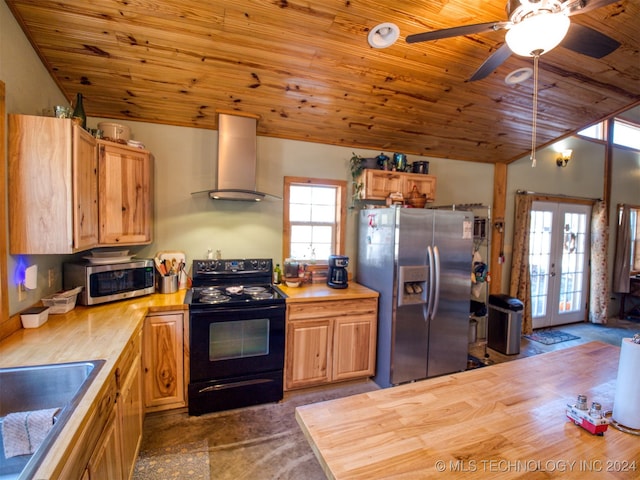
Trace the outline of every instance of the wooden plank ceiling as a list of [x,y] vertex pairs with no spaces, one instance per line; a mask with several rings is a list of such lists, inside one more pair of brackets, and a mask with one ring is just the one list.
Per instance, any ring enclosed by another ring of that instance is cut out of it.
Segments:
[[[507,20],[504,0],[85,0],[5,0],[67,99],[82,91],[87,115],[211,129],[217,129],[216,110],[232,110],[259,115],[258,135],[378,150],[484,162],[508,162],[527,154],[531,145],[533,78],[511,87],[503,82],[507,74],[519,68],[532,66],[532,59],[513,55],[484,81],[466,81],[492,52],[504,43],[505,30],[407,45],[406,35],[462,25]],[[571,21],[596,29],[622,43],[616,51],[598,60],[559,46],[540,58],[537,146],[542,146],[640,102],[639,0],[623,0],[571,17]],[[400,27],[400,39],[388,49],[372,49],[367,42],[368,31],[382,22],[392,22]]]

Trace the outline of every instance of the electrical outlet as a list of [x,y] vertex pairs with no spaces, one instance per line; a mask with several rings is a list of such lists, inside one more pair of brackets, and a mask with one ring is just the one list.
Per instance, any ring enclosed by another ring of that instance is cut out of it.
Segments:
[[54,286],[55,282],[55,270],[52,268],[51,267],[48,271],[48,287],[50,288]]
[[18,301],[23,301],[26,299],[27,295],[26,289],[23,283],[19,283],[21,284],[18,284]]

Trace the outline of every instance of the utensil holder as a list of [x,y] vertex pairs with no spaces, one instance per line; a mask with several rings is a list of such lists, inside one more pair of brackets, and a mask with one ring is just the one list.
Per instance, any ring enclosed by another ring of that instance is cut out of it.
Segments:
[[166,294],[173,293],[177,292],[178,288],[178,275],[168,275],[162,276],[158,275],[156,278],[156,289],[159,293]]

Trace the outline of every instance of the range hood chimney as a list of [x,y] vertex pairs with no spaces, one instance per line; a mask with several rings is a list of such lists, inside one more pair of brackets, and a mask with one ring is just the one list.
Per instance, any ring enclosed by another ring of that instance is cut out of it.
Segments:
[[252,201],[260,201],[267,196],[276,197],[256,190],[256,182],[257,142],[256,136],[257,126],[257,118],[253,117],[219,113],[218,120],[218,143],[217,184],[216,189],[207,192],[212,199],[219,200]]

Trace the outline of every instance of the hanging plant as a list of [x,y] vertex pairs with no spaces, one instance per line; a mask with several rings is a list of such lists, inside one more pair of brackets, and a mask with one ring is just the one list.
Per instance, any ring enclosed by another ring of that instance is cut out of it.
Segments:
[[354,208],[356,201],[361,199],[362,191],[364,187],[364,183],[358,180],[360,177],[364,170],[364,165],[363,158],[359,156],[352,152],[353,155],[350,160],[350,169],[352,180],[352,203],[351,207]]

